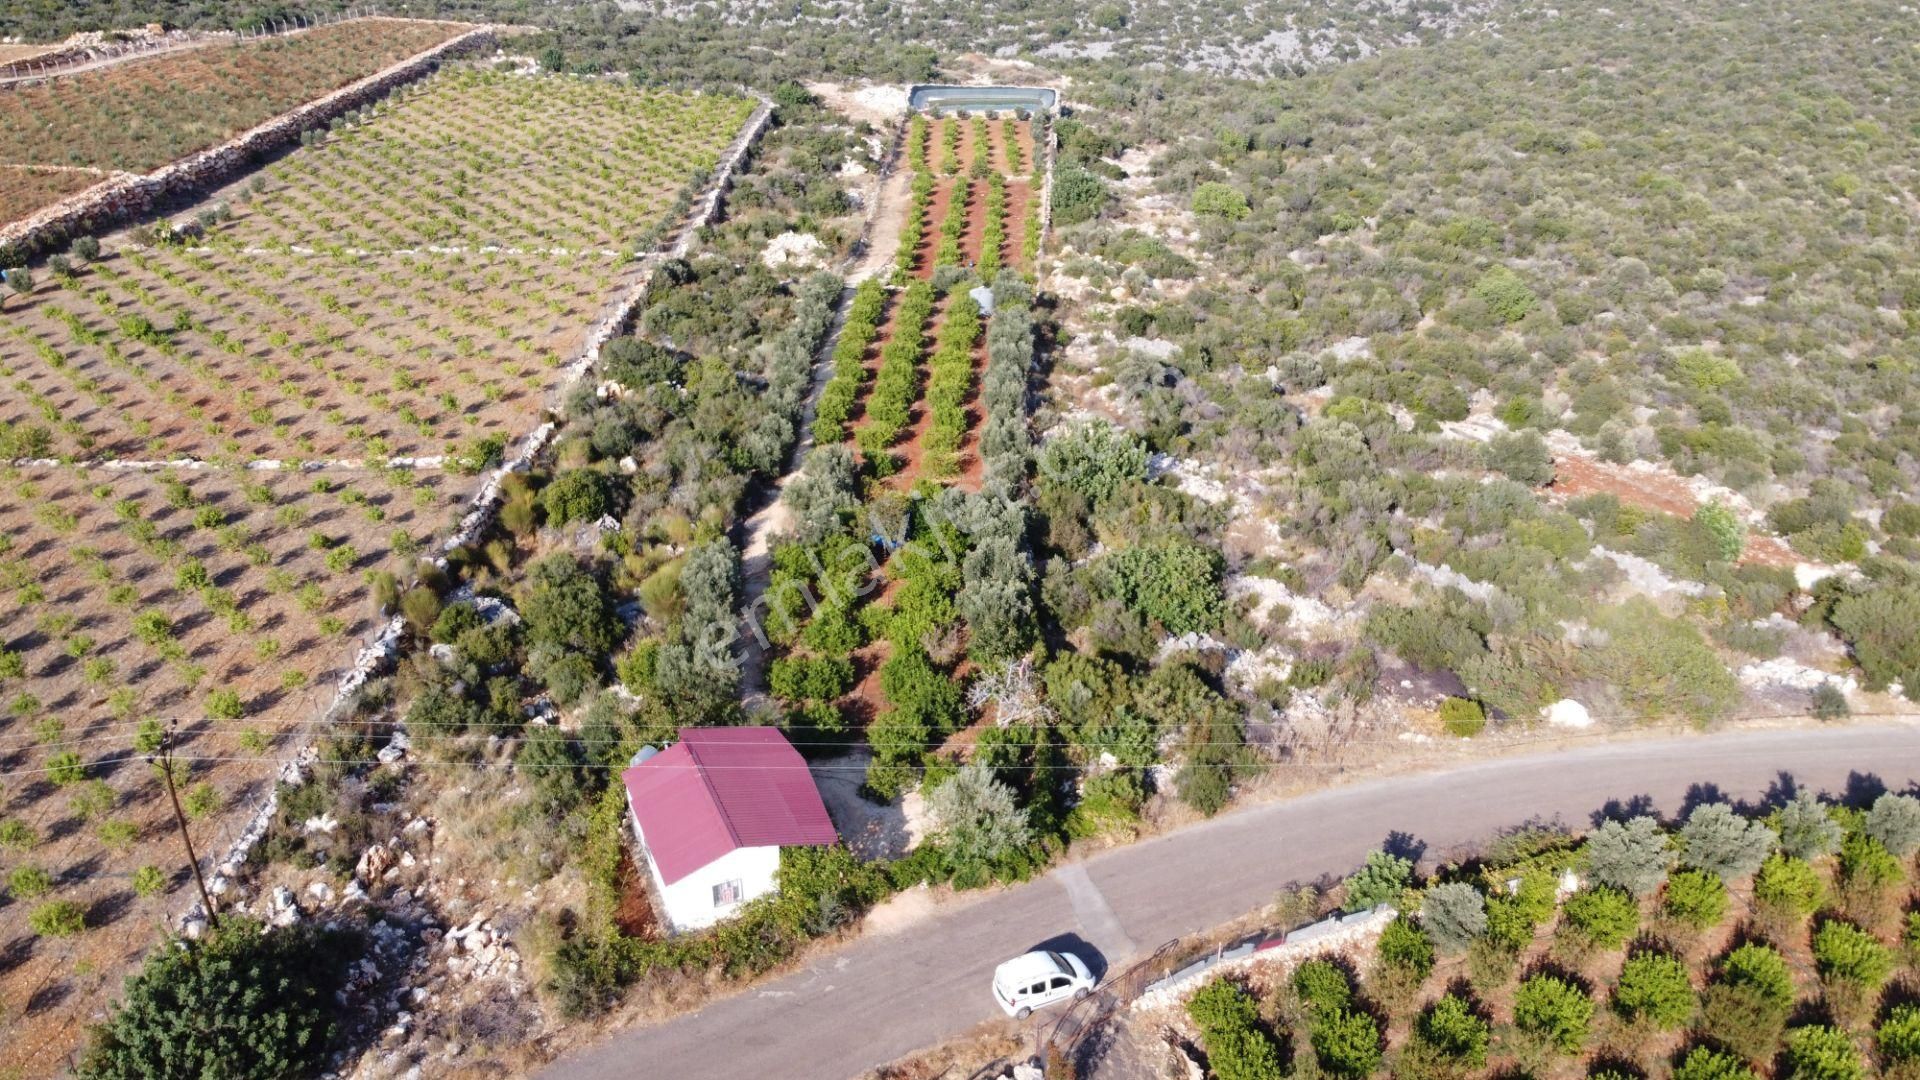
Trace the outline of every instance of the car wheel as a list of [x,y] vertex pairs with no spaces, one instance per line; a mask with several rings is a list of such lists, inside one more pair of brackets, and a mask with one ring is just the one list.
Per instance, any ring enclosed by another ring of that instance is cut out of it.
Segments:
[[1025,1020],[1031,1015],[1032,1009],[1026,1006],[1022,1006],[1015,1011],[1015,1018],[1019,1020]]
[[1085,999],[1091,995],[1092,989],[1088,987],[1082,987],[1075,991],[1073,996],[1076,1001]]

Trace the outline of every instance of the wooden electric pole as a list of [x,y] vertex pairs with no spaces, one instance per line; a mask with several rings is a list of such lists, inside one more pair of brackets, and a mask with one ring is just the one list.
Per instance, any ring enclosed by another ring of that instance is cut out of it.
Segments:
[[186,819],[178,796],[174,773],[174,759],[172,755],[173,725],[169,725],[162,735],[158,755],[148,755],[147,761],[158,768],[164,778],[180,836],[207,915],[209,929],[217,929],[217,917],[214,906],[189,836]]

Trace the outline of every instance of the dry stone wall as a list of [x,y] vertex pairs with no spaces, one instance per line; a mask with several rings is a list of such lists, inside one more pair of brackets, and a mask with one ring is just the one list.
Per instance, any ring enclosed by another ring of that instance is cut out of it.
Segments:
[[148,174],[121,174],[0,229],[0,247],[28,252],[49,248],[69,236],[101,230],[150,214],[167,202],[220,184],[253,167],[264,156],[298,140],[301,133],[387,95],[393,88],[419,79],[450,58],[493,46],[498,28],[488,25],[474,28],[424,52],[263,123],[218,146],[191,155]]
[[1178,1004],[1208,982],[1224,974],[1277,965],[1285,969],[1326,953],[1342,953],[1373,943],[1398,914],[1390,905],[1381,905],[1363,913],[1330,918],[1292,932],[1278,945],[1207,957],[1148,987],[1131,1005],[1137,1012],[1168,1007]]

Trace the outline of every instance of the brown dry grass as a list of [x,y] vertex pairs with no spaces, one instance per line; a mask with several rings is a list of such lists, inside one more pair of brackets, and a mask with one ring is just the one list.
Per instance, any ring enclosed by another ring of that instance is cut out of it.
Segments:
[[463,24],[363,18],[291,36],[208,46],[85,72],[9,91],[0,119],[0,163],[74,165],[145,172],[229,138],[305,102],[356,81],[471,29]]
[[26,166],[0,165],[0,224],[18,221],[41,209],[104,181],[106,177],[99,173],[85,170],[40,168]]

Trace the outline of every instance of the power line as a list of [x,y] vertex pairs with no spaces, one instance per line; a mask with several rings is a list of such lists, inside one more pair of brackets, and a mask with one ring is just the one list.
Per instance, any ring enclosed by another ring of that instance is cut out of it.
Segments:
[[[605,765],[590,763],[537,763],[426,758],[408,755],[393,764],[480,769],[580,769],[592,771],[625,770],[625,764]],[[983,765],[993,771],[1014,773],[1040,771],[1147,771],[1174,766],[1174,761],[1145,764],[1082,765],[1073,763],[1021,765]],[[1554,732],[1482,745],[1495,749],[1586,739],[1618,737],[1619,731]],[[660,768],[703,768],[711,771],[776,769],[780,770],[837,771],[855,768],[823,762],[796,765],[717,766],[713,765],[656,765]],[[286,759],[265,755],[195,755],[174,753],[174,761],[282,765]],[[1351,762],[1277,761],[1240,762],[1234,767],[1247,769],[1352,768]],[[340,757],[312,759],[311,764],[366,766],[389,764],[376,758]],[[931,751],[941,749],[951,740],[951,736],[929,741],[901,740],[889,745]],[[802,742],[798,747],[874,748],[869,740]],[[1180,748],[1214,747],[1259,749],[1256,743],[1225,741],[1181,742]],[[1404,743],[1397,735],[1347,741],[1340,746],[1353,747]],[[86,763],[88,767],[125,763],[145,756],[134,752]],[[630,745],[631,739],[569,740],[581,746]],[[1854,719],[1917,719],[1910,713],[1854,714]],[[1804,713],[1753,715],[1747,721],[1804,719]],[[7,776],[42,775],[60,770],[53,768],[12,770]]]
[[[294,729],[362,728],[411,734],[405,721],[394,719],[303,720],[278,733],[267,731],[268,724],[243,718],[236,719],[175,717],[119,722],[86,729],[77,737],[41,741],[25,735],[19,742],[0,743],[0,752],[39,749],[49,750],[118,741],[124,734],[93,734],[102,731],[135,731],[152,721],[162,725],[187,725],[187,735],[262,732],[275,739]],[[574,730],[529,719],[518,721],[479,720],[458,724],[459,732],[522,732],[547,727],[564,732]],[[767,725],[684,725],[695,728],[771,726],[788,733],[832,729],[836,734],[847,727],[796,720],[790,723]],[[1638,722],[1674,720],[1673,713],[1588,713],[1591,719],[1602,722]],[[1726,719],[1725,723],[1734,723],[1806,719],[1810,714],[1804,711],[1740,715]],[[1920,723],[1920,712],[1850,713],[1851,719],[1909,719]],[[871,746],[871,737],[846,741],[808,741],[807,746]],[[1181,741],[1181,746],[1245,746],[1246,740]],[[585,745],[607,745],[629,741],[624,739],[574,739],[570,740]],[[930,746],[944,745],[952,735],[927,741]],[[1380,737],[1378,741],[1398,740],[1405,731]],[[1008,727],[1051,727],[1055,725],[1013,724]],[[1586,733],[1561,732],[1559,738],[1575,737]]]

